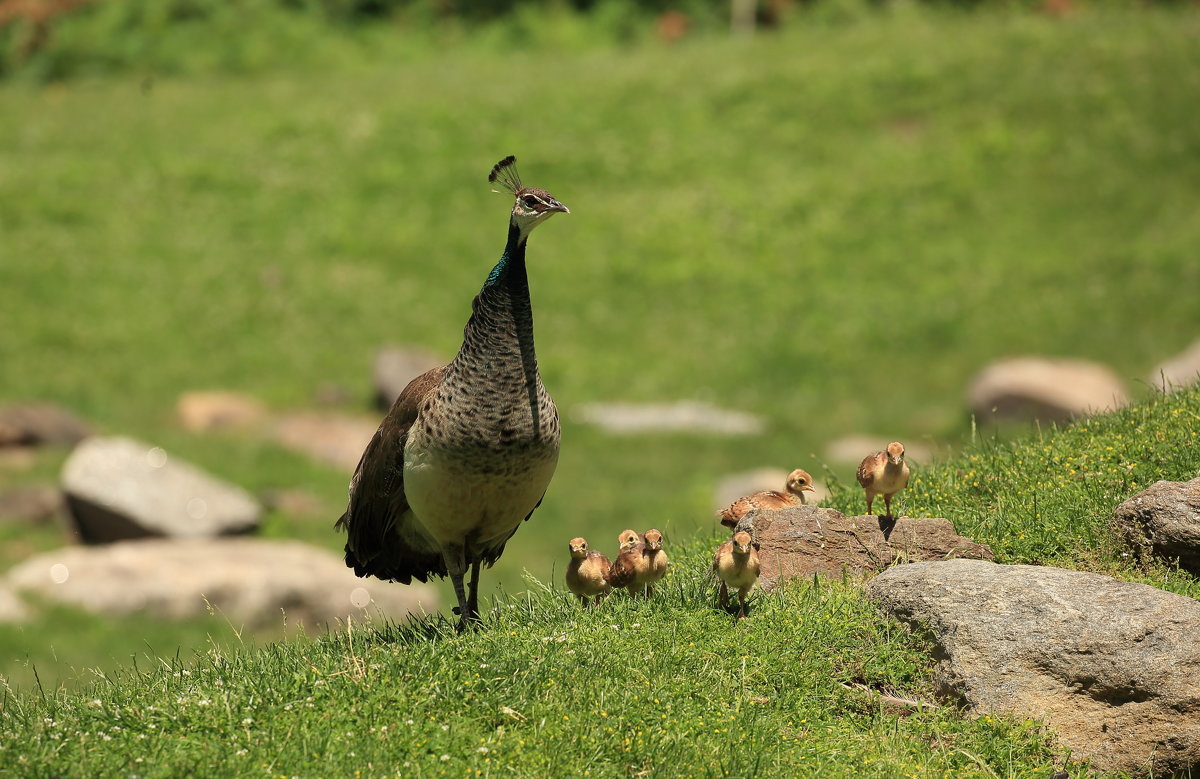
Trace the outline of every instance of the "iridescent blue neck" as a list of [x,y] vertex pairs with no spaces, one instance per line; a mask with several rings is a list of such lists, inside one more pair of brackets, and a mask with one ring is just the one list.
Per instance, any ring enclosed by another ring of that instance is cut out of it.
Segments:
[[514,276],[513,271],[517,271],[514,277],[524,279],[526,241],[521,238],[520,231],[517,225],[510,222],[507,242],[500,259],[485,281],[483,288],[494,287],[506,282]]

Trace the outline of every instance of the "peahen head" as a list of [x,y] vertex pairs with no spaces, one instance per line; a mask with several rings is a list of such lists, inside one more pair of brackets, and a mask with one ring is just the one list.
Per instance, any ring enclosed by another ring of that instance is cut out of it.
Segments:
[[519,241],[524,241],[534,228],[556,213],[570,213],[568,208],[543,189],[523,186],[515,166],[515,157],[510,155],[499,162],[493,167],[488,177],[488,182],[502,186],[516,198],[509,222],[519,229]]

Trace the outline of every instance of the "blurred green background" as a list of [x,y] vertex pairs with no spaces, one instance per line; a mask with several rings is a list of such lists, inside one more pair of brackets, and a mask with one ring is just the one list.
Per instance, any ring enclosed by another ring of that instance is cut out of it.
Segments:
[[[253,491],[304,488],[321,507],[303,516],[272,510],[262,533],[342,548],[331,522],[341,513],[350,470],[322,466],[257,434],[189,434],[174,416],[178,395],[189,390],[230,389],[260,398],[274,413],[310,409],[371,415],[370,364],[379,347],[398,342],[453,356],[474,295],[503,247],[509,199],[491,193],[483,178],[497,158],[516,153],[526,183],[547,188],[573,210],[538,231],[528,253],[541,372],[564,417],[563,459],[545,502],[483,582],[487,593],[561,575],[567,539],[580,534],[607,550],[622,527],[658,527],[677,539],[714,531],[713,487],[724,474],[762,466],[805,467],[835,490],[853,481],[853,463],[830,461],[828,442],[858,432],[950,453],[972,435],[965,386],[991,360],[1019,354],[1084,357],[1112,366],[1142,398],[1150,370],[1200,336],[1200,13],[1194,4],[815,2],[763,6],[755,33],[730,35],[727,4],[339,2],[93,0],[39,18],[4,14],[20,4],[0,3],[0,404],[42,399],[68,406],[107,433],[137,435]],[[34,662],[54,684],[81,667],[231,634],[215,621],[177,627],[99,619],[57,610],[0,636],[0,674],[27,684]],[[581,421],[579,409],[593,402],[657,403],[696,400],[764,417],[764,433],[740,437],[694,434],[611,435]],[[0,524],[0,569],[65,542],[60,530]],[[26,468],[0,468],[0,491],[55,479],[66,452],[47,451]]]

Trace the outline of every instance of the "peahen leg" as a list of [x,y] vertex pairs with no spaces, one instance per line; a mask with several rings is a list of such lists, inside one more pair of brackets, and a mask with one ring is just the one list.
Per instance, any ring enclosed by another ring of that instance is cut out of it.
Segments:
[[469,595],[468,599],[469,619],[474,622],[480,621],[480,617],[478,605],[478,588],[481,563],[478,560],[471,565],[471,573],[469,585]]
[[469,604],[464,582],[464,576],[466,572],[466,565],[464,557],[464,550],[462,546],[449,546],[444,549],[443,554],[448,574],[453,586],[458,603],[457,610],[459,617],[458,630],[464,631],[468,623]]

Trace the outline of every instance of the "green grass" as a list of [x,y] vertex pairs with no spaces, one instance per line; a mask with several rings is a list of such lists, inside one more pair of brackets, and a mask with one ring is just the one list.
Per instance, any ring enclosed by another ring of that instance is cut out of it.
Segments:
[[[309,407],[319,385],[341,383],[366,408],[369,361],[378,345],[399,340],[453,354],[473,296],[501,249],[507,200],[488,192],[482,177],[500,155],[517,153],[527,181],[549,188],[573,210],[539,231],[529,252],[541,370],[565,417],[563,460],[545,503],[483,583],[513,593],[560,575],[566,539],[579,534],[606,549],[623,526],[660,526],[674,541],[712,530],[711,487],[723,473],[764,465],[822,471],[825,443],[842,433],[867,432],[953,451],[971,436],[962,388],[991,359],[1026,352],[1100,359],[1134,384],[1200,333],[1199,268],[1200,128],[1194,96],[1200,92],[1200,15],[1193,9],[1081,12],[1062,20],[1002,12],[962,16],[900,7],[846,24],[804,23],[744,42],[697,36],[676,46],[594,47],[575,55],[550,38],[516,52],[469,39],[435,56],[406,50],[313,70],[149,79],[141,72],[39,87],[0,85],[0,137],[0,289],[4,289],[0,403],[35,398],[65,403],[110,432],[140,435],[253,490],[302,485],[330,507],[327,519],[271,515],[265,532],[340,547],[330,525],[344,499],[348,473],[315,465],[255,438],[193,436],[177,429],[171,409],[181,391],[218,387],[253,393],[278,410]],[[1012,561],[1117,563],[1099,527],[1061,512],[1082,504],[1099,517],[1136,485],[1196,472],[1183,454],[1164,465],[1109,440],[1134,468],[1077,485],[1066,461],[1016,473],[1013,491],[973,464],[922,469],[899,508],[948,516]],[[573,421],[572,411],[587,402],[699,399],[764,415],[769,432],[740,440],[688,435],[612,438]],[[116,620],[62,667],[46,647],[65,645],[82,619],[56,616],[0,636],[0,672],[28,689],[36,664],[50,687],[145,650],[140,637]],[[52,530],[0,531],[2,566],[60,542]],[[53,477],[64,454],[49,452],[30,471],[0,470],[0,489]],[[1123,465],[1097,449],[1080,474]],[[853,484],[849,465],[829,462],[824,478]],[[185,652],[207,631],[203,622],[180,629]],[[834,506],[861,511],[850,491],[836,496]]]
[[952,707],[906,717],[886,713],[870,698],[840,685],[861,683],[928,696],[930,685],[922,645],[897,628],[879,622],[854,587],[840,583],[802,584],[757,600],[752,617],[736,626],[716,608],[698,575],[709,546],[695,543],[677,551],[677,570],[653,602],[634,602],[623,596],[585,613],[563,594],[536,589],[519,598],[499,602],[480,631],[457,637],[445,622],[348,631],[327,638],[275,644],[260,652],[211,651],[196,661],[108,679],[82,694],[10,697],[0,715],[3,764],[34,777],[66,771],[77,775],[406,775],[645,776],[860,775],[865,765],[877,776],[977,775],[989,762],[1002,776],[1031,776],[1058,756],[1037,723],[962,718]]
[[[341,632],[271,644],[261,650],[218,643],[194,657],[143,657],[140,673],[126,665],[75,693],[43,687],[5,695],[0,706],[0,763],[23,775],[328,775],[725,776],[1038,777],[1069,757],[1038,722],[984,717],[969,719],[949,702],[936,709],[896,711],[851,685],[932,701],[932,647],[874,613],[854,581],[798,581],[752,600],[749,618],[737,624],[716,607],[706,568],[717,538],[699,536],[671,546],[672,568],[653,600],[614,595],[596,609],[581,610],[561,585],[528,578],[525,593],[494,599],[479,629],[458,636],[444,616],[379,627],[346,626]],[[1114,544],[1107,524],[1113,504],[1157,478],[1184,479],[1200,474],[1200,392],[1199,388],[1015,443],[981,441],[959,458],[914,476],[907,499],[953,519],[957,528],[993,545],[1001,562],[1043,562],[1104,572],[1197,598],[1200,582],[1164,565],[1137,570]]]

